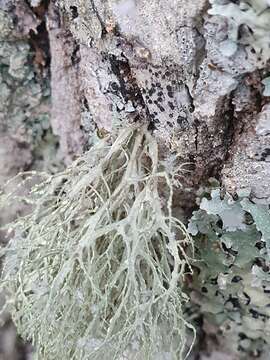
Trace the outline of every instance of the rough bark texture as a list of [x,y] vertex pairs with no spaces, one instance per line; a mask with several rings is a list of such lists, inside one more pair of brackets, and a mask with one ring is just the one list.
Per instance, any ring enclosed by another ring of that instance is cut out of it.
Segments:
[[[53,172],[59,167],[60,163],[57,159],[57,141],[51,130],[50,123],[50,87],[48,75],[49,55],[49,46],[45,22],[45,16],[46,8],[45,4],[33,11],[25,1],[17,1],[1,0],[0,5],[0,189],[7,180],[21,171],[31,169],[46,169]],[[29,358],[30,354],[28,346],[22,346],[22,342],[18,340],[14,326],[6,313],[0,316],[5,324],[0,331],[0,360],[16,360]],[[15,203],[0,213],[0,221],[1,225],[9,222],[24,212],[25,206],[20,203]],[[5,244],[7,240],[4,231],[0,230],[0,242]],[[0,301],[3,302],[2,295],[0,295]]]
[[78,68],[78,64],[76,60],[77,45],[69,32],[61,22],[61,18],[55,7],[51,4],[48,16],[47,28],[49,33],[50,49],[52,55],[51,60],[51,96],[52,100],[51,119],[51,123],[54,133],[59,136],[60,145],[62,150],[65,155],[67,161],[70,161],[75,154],[80,154],[83,149],[83,134],[81,129],[80,114],[81,109],[80,96],[80,88]]
[[[187,1],[126,1],[80,1],[76,2],[60,1],[62,20],[71,31],[76,45],[77,73],[80,79],[81,99],[84,103],[90,119],[98,127],[110,131],[114,119],[126,121],[149,121],[156,134],[167,149],[181,154],[183,159],[192,162],[195,168],[189,180],[192,186],[196,186],[211,176],[223,176],[225,184],[230,188],[237,188],[248,185],[252,188],[256,197],[266,199],[270,196],[267,187],[261,180],[261,173],[266,178],[269,173],[269,163],[263,159],[267,153],[267,124],[260,118],[269,116],[268,106],[263,106],[267,99],[261,97],[262,87],[261,82],[262,70],[258,70],[256,59],[242,47],[230,58],[224,56],[220,50],[220,42],[226,38],[226,19],[207,16],[208,1],[195,1],[191,3]],[[258,121],[263,129],[255,131]],[[248,137],[248,147],[244,144]]]
[[[262,80],[270,70],[269,64],[262,62],[242,44],[231,57],[224,56],[219,44],[227,38],[227,21],[225,17],[209,16],[208,11],[210,5],[207,0],[118,0],[100,0],[18,1],[0,0],[0,87],[0,187],[5,180],[18,172],[30,168],[56,168],[54,154],[59,153],[57,141],[51,132],[50,127],[59,140],[61,158],[67,163],[90,146],[95,140],[96,135],[100,137],[113,129],[116,123],[147,123],[160,142],[163,157],[179,153],[182,161],[191,163],[192,171],[183,180],[184,190],[177,198],[188,213],[195,207],[196,190],[212,177],[219,179],[227,190],[233,193],[242,188],[251,188],[254,201],[268,204],[270,200],[270,111],[269,98],[263,96]],[[0,217],[0,221],[5,221],[13,217],[19,209],[13,209]],[[205,325],[205,332],[212,334],[212,327]],[[227,359],[238,359],[240,355],[231,354]],[[211,359],[219,359],[219,353],[213,353]],[[210,335],[209,347],[214,347]]]

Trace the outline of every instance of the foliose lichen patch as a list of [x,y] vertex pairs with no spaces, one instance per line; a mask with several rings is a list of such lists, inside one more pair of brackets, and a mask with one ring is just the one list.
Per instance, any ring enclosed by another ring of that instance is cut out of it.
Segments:
[[270,57],[270,42],[269,38],[270,24],[270,17],[269,0],[253,0],[249,1],[243,0],[239,1],[223,0],[211,0],[212,8],[208,11],[212,15],[216,15],[221,16],[227,19],[227,31],[228,37],[220,45],[225,56],[229,57],[235,53],[237,49],[237,44],[241,44],[245,46],[247,51],[247,56],[255,61],[256,65],[264,66]]
[[203,194],[200,205],[200,209],[194,212],[189,224],[189,231],[196,239],[197,257],[198,261],[194,264],[198,271],[194,279],[193,301],[199,305],[206,322],[216,325],[219,330],[219,335],[225,338],[227,349],[241,358],[248,356],[258,356],[269,351],[270,319],[270,236],[269,230],[270,218],[269,206],[254,204],[251,200],[247,191],[238,193],[233,197],[217,188],[208,193]]

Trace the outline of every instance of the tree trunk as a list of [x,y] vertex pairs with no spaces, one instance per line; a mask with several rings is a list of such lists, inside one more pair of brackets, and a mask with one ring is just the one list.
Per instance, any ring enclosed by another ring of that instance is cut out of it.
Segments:
[[[175,213],[179,207],[187,219],[196,207],[197,190],[209,185],[209,179],[216,178],[227,192],[234,194],[241,189],[250,189],[254,203],[270,204],[270,108],[269,97],[263,95],[264,87],[261,81],[270,71],[269,63],[263,59],[246,44],[239,44],[235,52],[229,56],[223,55],[222,46],[228,37],[228,17],[209,15],[210,3],[206,0],[61,0],[57,1],[41,0],[0,0],[0,186],[9,178],[22,170],[43,169],[53,172],[70,162],[94,143],[97,137],[102,137],[120,125],[145,124],[158,140],[160,145],[160,156],[164,159],[177,154],[189,170],[181,180],[183,189],[175,195]],[[196,350],[201,359],[208,359],[207,354],[213,359],[239,359],[243,356],[254,358],[257,348],[245,351],[239,344],[234,349],[230,346],[232,333],[240,336],[236,329],[225,329],[207,317],[201,308],[200,318],[203,322]],[[0,221],[5,223],[23,210],[20,205],[15,205],[4,214],[0,214]],[[3,359],[20,359],[6,350],[7,354]],[[264,325],[269,333],[270,325]],[[193,300],[196,308],[199,301]]]

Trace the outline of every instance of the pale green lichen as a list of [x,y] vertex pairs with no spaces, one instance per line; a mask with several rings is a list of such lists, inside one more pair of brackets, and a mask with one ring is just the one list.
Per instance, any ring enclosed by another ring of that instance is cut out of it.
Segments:
[[[64,356],[68,359],[117,359],[130,353],[133,359],[156,359],[163,353],[170,359],[181,360],[187,350],[187,329],[195,331],[183,316],[183,306],[189,299],[182,290],[183,278],[187,271],[191,273],[190,259],[186,254],[186,247],[192,249],[193,243],[182,222],[172,216],[171,210],[174,180],[179,170],[175,168],[168,174],[159,162],[157,141],[145,128],[135,129],[122,129],[114,142],[111,137],[99,141],[91,150],[80,157],[66,170],[55,175],[39,174],[43,181],[34,187],[29,195],[23,198],[31,205],[32,210],[28,216],[18,219],[11,227],[16,233],[4,252],[6,256],[2,283],[7,292],[7,307],[11,312],[19,332],[24,338],[32,341],[37,350],[38,359],[56,360]],[[16,191],[12,194],[2,195],[2,205],[16,200]],[[24,177],[26,182],[32,181],[35,175]],[[162,185],[162,198],[159,190]]]
[[269,1],[265,0],[242,0],[238,2],[227,0],[210,0],[211,6],[208,14],[225,17],[228,21],[228,40],[221,44],[221,47],[225,55],[232,56],[235,52],[237,48],[234,44],[242,44],[249,47],[251,50],[256,52],[258,58],[258,62],[261,62],[265,63],[270,57],[270,40],[269,36],[270,30],[270,10]]
[[264,84],[264,88],[263,95],[266,96],[270,96],[270,77],[266,77],[268,78],[264,78],[262,81],[263,86]]
[[195,237],[196,257],[202,261],[196,261],[195,267],[199,268],[199,274],[194,276],[193,290],[200,292],[198,303],[201,313],[209,322],[217,325],[223,332],[231,350],[236,352],[239,359],[249,354],[253,356],[269,350],[270,346],[270,302],[269,295],[270,285],[269,228],[270,214],[267,206],[253,203],[249,198],[249,193],[239,193],[235,199],[227,193],[224,194],[217,188],[204,195],[201,202],[200,209],[193,213],[188,229]]
[[257,229],[261,232],[262,235],[262,239],[266,244],[267,249],[270,250],[270,211],[268,206],[266,205],[262,205],[258,206],[258,205],[252,203],[246,199],[241,200],[241,205],[245,211],[249,212],[252,216],[256,224]]

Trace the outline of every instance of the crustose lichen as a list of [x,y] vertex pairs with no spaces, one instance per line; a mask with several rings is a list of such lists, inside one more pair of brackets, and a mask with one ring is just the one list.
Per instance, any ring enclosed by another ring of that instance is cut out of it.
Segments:
[[[33,187],[27,199],[32,207],[30,214],[17,220],[12,226],[15,235],[4,252],[6,257],[3,273],[3,284],[7,292],[7,307],[11,312],[20,334],[26,339],[30,339],[36,347],[38,359],[54,360],[62,358],[71,359],[118,359],[132,355],[132,359],[157,359],[162,351],[171,359],[182,359],[187,350],[186,331],[193,328],[183,317],[183,304],[189,300],[180,288],[186,272],[191,270],[185,247],[193,247],[192,241],[181,221],[173,217],[171,211],[174,177],[179,169],[173,174],[168,174],[159,160],[157,142],[146,129],[122,129],[115,141],[110,138],[102,140],[88,152],[79,158],[66,170],[53,176],[40,174],[45,179]],[[3,195],[2,200],[6,205],[15,194]],[[166,202],[160,195],[160,187],[165,195]]]

